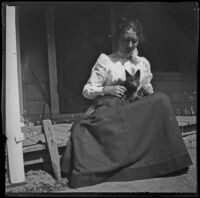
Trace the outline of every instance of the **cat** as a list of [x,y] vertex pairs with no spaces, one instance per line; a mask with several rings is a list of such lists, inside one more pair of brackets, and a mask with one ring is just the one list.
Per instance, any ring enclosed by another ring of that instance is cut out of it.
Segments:
[[138,100],[141,99],[137,94],[138,88],[140,84],[140,70],[138,69],[135,74],[134,76],[130,75],[125,69],[126,75],[126,79],[127,80],[123,81],[120,79],[117,84],[121,86],[124,86],[127,90],[124,95],[120,98],[115,96],[111,96],[109,95],[97,97],[93,104],[94,105],[91,105],[85,113],[84,116],[84,118],[89,118],[97,107],[103,106],[110,107],[124,105]]
[[138,69],[134,75],[135,76],[131,76],[127,71],[128,70],[125,70],[126,74],[126,79],[125,81],[119,80],[118,83],[119,85],[124,86],[127,90],[124,95],[122,99],[125,99],[129,101],[130,102],[131,102],[135,101],[139,99],[139,95],[138,97],[137,93],[140,82],[140,70]]

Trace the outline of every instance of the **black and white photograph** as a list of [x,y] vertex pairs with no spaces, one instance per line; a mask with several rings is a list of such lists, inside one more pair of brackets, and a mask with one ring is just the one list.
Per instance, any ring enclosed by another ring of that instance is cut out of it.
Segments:
[[3,135],[5,139],[5,196],[12,196],[73,196],[96,196],[105,195],[109,196],[147,194],[180,196],[185,193],[193,197],[198,196],[197,165],[197,97],[198,60],[199,36],[199,2],[99,2],[36,1],[2,2],[2,76],[1,107],[3,130]]

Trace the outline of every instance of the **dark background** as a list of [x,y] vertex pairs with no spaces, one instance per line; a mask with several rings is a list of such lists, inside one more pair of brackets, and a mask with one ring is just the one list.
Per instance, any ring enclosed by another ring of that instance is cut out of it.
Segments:
[[[134,3],[80,3],[55,3],[49,4],[54,7],[55,36],[58,84],[58,90],[60,110],[60,114],[81,112],[85,111],[92,102],[82,97],[82,90],[90,75],[91,69],[95,63],[100,53],[110,54],[113,50],[113,42],[116,33],[114,26],[120,18],[130,16],[139,19],[143,25],[146,41],[139,46],[139,55],[145,57],[150,61],[153,74],[155,74],[153,82],[156,88],[168,92],[190,90],[194,90],[195,88],[198,57],[198,13],[196,4],[187,2],[162,3],[156,2],[152,3],[148,2]],[[48,68],[47,36],[46,27],[46,3],[25,4],[21,3],[19,6],[20,26],[20,42],[23,78],[23,88],[24,114],[27,118],[31,116],[36,118],[41,115],[45,108],[45,115],[50,113],[48,102],[50,99],[49,89]],[[166,83],[162,85],[163,75]],[[162,73],[157,77],[156,73]],[[169,90],[168,84],[173,90]],[[173,78],[173,82],[169,79]]]

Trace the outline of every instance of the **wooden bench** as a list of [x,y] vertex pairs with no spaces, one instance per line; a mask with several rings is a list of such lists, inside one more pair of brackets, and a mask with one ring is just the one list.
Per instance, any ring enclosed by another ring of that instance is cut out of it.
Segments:
[[[24,161],[24,166],[42,163],[47,163],[51,162],[54,173],[56,178],[60,180],[60,168],[59,170],[60,164],[60,157],[64,151],[70,138],[71,134],[71,128],[73,123],[68,123],[54,124],[49,120],[43,120],[43,126],[22,127],[22,131],[24,135],[23,145]],[[191,130],[188,132],[183,130],[187,127],[196,127],[196,116],[180,116],[176,118],[181,130],[183,136],[190,134],[195,132],[195,130]]]
[[71,130],[72,123],[68,124],[58,124],[52,125],[51,121],[49,120],[44,120],[43,122],[43,126],[22,127],[22,131],[23,133],[25,138],[23,142],[24,166],[25,165],[31,165],[41,163],[46,163],[50,161],[52,166],[53,171],[56,179],[59,180],[61,179],[60,166],[60,159],[59,148],[65,148],[70,137],[71,133],[70,128]]

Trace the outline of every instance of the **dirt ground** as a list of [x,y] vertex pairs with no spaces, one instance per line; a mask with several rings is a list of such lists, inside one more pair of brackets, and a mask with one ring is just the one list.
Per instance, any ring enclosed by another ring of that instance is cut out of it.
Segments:
[[192,134],[194,135],[189,135],[183,138],[187,147],[193,162],[193,165],[189,167],[189,170],[185,173],[178,175],[166,177],[155,178],[135,181],[123,182],[107,182],[96,185],[75,189],[70,189],[67,185],[67,178],[62,178],[61,182],[57,182],[53,177],[44,171],[30,171],[26,173],[26,181],[24,184],[15,186],[11,185],[6,181],[6,193],[13,192],[19,193],[20,192],[58,192],[62,193],[81,192],[97,192],[95,193],[102,192],[135,192],[142,193],[146,192],[153,193],[197,193],[197,186],[196,153],[196,134]]

